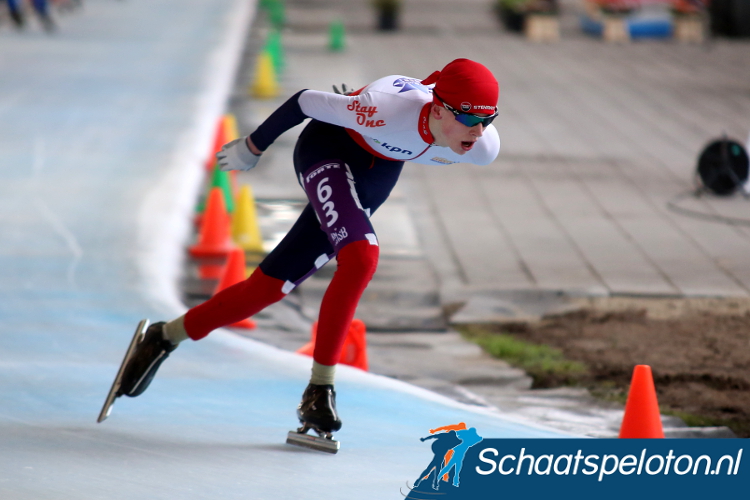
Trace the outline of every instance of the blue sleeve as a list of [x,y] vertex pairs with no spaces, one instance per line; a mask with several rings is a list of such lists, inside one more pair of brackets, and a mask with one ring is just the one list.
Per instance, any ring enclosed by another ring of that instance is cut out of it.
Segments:
[[290,98],[270,115],[250,136],[253,143],[259,150],[264,151],[284,132],[303,122],[308,117],[303,113],[299,103],[299,97],[306,90],[301,90]]

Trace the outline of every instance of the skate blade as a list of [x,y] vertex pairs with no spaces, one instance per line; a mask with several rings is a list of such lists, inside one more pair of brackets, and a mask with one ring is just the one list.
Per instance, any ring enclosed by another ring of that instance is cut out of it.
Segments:
[[147,319],[143,319],[139,323],[134,334],[115,378],[98,417],[97,423],[101,423],[110,415],[114,401],[118,398],[117,393],[120,387],[124,369],[134,352],[136,347],[143,337],[151,322]]
[[289,431],[287,437],[286,443],[297,446],[313,449],[319,451],[335,454],[340,450],[340,444],[337,440],[311,435],[305,434],[294,431]]

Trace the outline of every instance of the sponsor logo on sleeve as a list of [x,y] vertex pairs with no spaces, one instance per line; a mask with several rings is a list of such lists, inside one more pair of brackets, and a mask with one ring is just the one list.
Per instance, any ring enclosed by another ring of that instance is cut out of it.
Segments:
[[399,93],[406,92],[412,90],[417,90],[424,93],[428,94],[430,93],[429,89],[425,86],[421,84],[421,80],[412,78],[397,78],[393,83],[394,87],[400,88]]
[[432,160],[431,161],[442,164],[448,165],[453,164],[459,162],[449,160],[441,157],[434,157],[430,159]]
[[358,125],[372,128],[385,126],[386,122],[382,119],[376,120],[372,118],[378,112],[376,106],[363,106],[360,102],[355,100],[347,106],[347,110],[356,112],[356,121]]

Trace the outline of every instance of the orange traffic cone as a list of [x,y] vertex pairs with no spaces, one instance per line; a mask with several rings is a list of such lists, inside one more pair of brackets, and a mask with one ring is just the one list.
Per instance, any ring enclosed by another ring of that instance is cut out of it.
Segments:
[[233,139],[228,139],[227,130],[227,122],[224,116],[219,118],[215,132],[213,146],[209,156],[206,160],[205,165],[206,170],[210,172],[213,168],[217,161],[215,156],[217,152],[219,152],[224,144],[225,144]]
[[[244,250],[235,247],[229,254],[225,268],[221,279],[217,287],[216,292],[221,291],[246,279],[245,270],[246,266]],[[253,329],[256,328],[256,323],[250,319],[247,318],[228,326],[239,328]]]
[[358,319],[353,319],[349,332],[343,347],[340,362],[367,371],[369,367],[368,362],[366,344],[366,328],[364,323]]
[[[339,363],[356,367],[361,369],[367,371],[369,367],[366,349],[366,328],[364,323],[358,319],[354,319],[351,324],[348,334],[343,346]],[[312,340],[296,351],[297,353],[312,356],[314,351],[318,322],[312,324],[311,339]]]
[[221,277],[226,258],[231,250],[235,248],[231,238],[230,221],[226,208],[221,188],[215,186],[210,192],[207,205],[202,222],[198,243],[189,248],[190,255],[203,261],[199,267],[199,274],[202,279],[220,279]]
[[620,431],[619,438],[664,438],[657,397],[652,374],[651,367],[647,365],[637,365],[634,370],[625,410],[624,416]]

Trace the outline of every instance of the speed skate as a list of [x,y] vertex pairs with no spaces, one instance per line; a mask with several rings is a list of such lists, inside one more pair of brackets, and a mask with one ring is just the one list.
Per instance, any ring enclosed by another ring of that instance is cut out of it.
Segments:
[[148,319],[142,319],[139,323],[134,334],[123,360],[102,408],[97,420],[97,424],[103,422],[110,414],[114,403],[117,398],[121,396],[120,389],[125,368],[135,352],[138,345],[143,339],[150,323]]
[[[341,429],[342,423],[338,416],[335,400],[336,394],[333,385],[318,385],[310,383],[305,390],[297,410],[297,416],[301,426],[296,431],[289,431],[286,443],[330,453],[337,453],[339,449],[339,442],[333,439],[332,433]],[[311,429],[316,432],[318,436],[306,434]]]
[[[331,433],[319,430],[312,427],[307,424],[303,424],[297,431],[289,431],[287,437],[286,443],[294,445],[334,454],[338,452],[341,444],[333,438]],[[317,436],[306,433],[312,429],[318,434]]]

